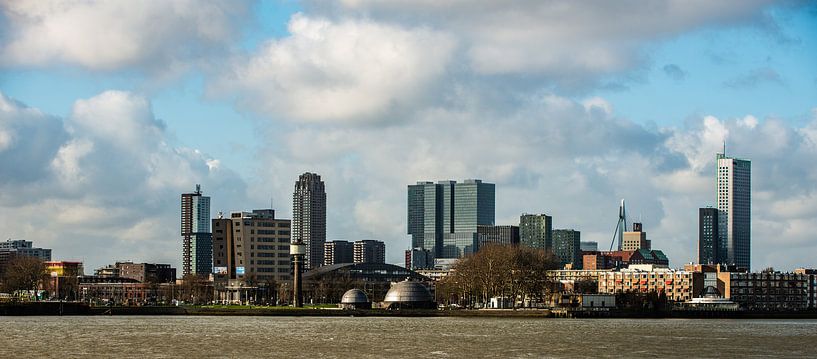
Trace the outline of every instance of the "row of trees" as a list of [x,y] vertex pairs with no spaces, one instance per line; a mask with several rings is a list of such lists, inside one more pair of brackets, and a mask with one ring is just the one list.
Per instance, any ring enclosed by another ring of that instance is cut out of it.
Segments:
[[509,298],[515,309],[517,305],[517,298],[522,303],[533,301],[543,302],[548,295],[557,289],[556,284],[547,279],[547,271],[559,268],[559,260],[552,253],[523,246],[487,245],[474,254],[460,259],[454,267],[452,273],[437,284],[437,296],[439,301],[448,304],[456,303],[468,307],[473,307],[479,304],[485,305],[494,297]]

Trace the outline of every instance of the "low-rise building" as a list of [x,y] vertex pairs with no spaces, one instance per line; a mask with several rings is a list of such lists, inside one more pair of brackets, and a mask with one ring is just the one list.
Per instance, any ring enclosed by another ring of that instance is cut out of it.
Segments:
[[718,277],[719,281],[723,283],[724,290],[722,292],[725,298],[729,299],[739,304],[744,308],[751,310],[801,310],[809,308],[809,292],[809,284],[810,276],[807,274],[772,272],[751,273],[745,272],[719,272]]
[[668,300],[675,301],[686,301],[690,300],[703,289],[703,277],[701,273],[661,268],[654,268],[650,271],[639,269],[625,269],[615,272],[604,272],[599,275],[598,284],[599,293],[626,293],[630,292],[641,293],[655,292],[665,294]]
[[118,270],[118,276],[126,278],[131,278],[141,283],[168,283],[175,282],[176,278],[176,269],[171,267],[170,264],[142,263],[124,262],[118,262],[114,265]]
[[799,274],[806,275],[808,284],[807,283],[808,291],[808,307],[812,309],[817,308],[817,269],[797,268],[799,269],[795,269],[794,273]]

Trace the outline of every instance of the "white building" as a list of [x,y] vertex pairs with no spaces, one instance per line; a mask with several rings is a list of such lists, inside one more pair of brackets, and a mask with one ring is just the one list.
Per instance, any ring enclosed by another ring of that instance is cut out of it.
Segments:
[[717,158],[717,208],[719,212],[719,224],[721,243],[721,252],[726,254],[725,260],[726,264],[735,265],[741,268],[750,269],[751,227],[751,161],[728,157],[723,153],[718,153]]

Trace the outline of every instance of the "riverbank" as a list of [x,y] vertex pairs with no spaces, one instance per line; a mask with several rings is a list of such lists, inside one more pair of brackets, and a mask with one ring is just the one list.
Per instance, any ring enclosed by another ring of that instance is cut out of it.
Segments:
[[361,310],[342,310],[331,308],[308,308],[245,306],[131,306],[93,307],[83,303],[61,302],[29,302],[25,303],[8,303],[0,304],[0,316],[52,316],[67,315],[146,316],[166,315],[175,316],[266,316],[329,317],[482,317],[507,318],[628,318],[633,319],[646,318],[733,319],[817,319],[817,310],[780,312],[720,311],[674,311],[664,312],[642,311],[624,311],[618,310],[604,311],[528,309],[506,310],[388,310],[381,309]]

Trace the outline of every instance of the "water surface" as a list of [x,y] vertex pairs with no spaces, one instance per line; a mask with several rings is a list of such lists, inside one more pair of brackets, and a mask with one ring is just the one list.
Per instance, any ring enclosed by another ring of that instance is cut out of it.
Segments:
[[493,318],[434,317],[430,318],[372,317],[216,317],[194,316],[88,316],[82,317],[0,317],[0,358],[33,357],[283,357],[371,358],[392,357],[460,358],[601,357],[782,357],[817,357],[817,320],[591,319]]

